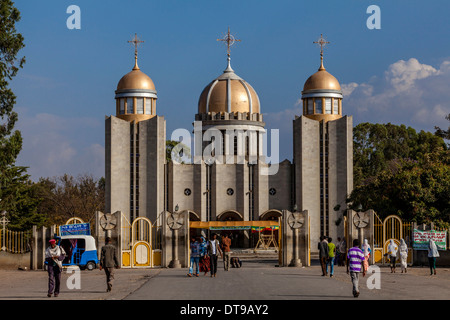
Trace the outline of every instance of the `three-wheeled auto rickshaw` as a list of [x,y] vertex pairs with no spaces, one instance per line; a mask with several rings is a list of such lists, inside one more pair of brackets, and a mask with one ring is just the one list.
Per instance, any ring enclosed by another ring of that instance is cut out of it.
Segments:
[[78,266],[82,269],[92,270],[96,268],[98,263],[99,263],[98,258],[96,245],[95,240],[92,236],[88,235],[66,235],[64,236],[56,237],[57,244],[63,248],[66,253],[66,257],[63,261],[63,267],[73,266],[74,265]]

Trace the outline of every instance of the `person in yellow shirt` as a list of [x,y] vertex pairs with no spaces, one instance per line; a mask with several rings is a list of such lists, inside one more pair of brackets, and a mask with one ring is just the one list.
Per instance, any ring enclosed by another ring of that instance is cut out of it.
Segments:
[[328,251],[327,270],[327,274],[328,272],[328,265],[330,265],[330,277],[333,277],[334,273],[334,264],[336,252],[336,247],[334,243],[332,243],[332,239],[330,236],[328,239]]

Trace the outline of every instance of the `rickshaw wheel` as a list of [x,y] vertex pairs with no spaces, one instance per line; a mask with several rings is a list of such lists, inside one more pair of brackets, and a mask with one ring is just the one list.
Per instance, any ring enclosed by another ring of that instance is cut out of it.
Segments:
[[91,261],[92,262],[89,262],[87,263],[85,268],[90,271],[94,270],[96,267],[95,263]]

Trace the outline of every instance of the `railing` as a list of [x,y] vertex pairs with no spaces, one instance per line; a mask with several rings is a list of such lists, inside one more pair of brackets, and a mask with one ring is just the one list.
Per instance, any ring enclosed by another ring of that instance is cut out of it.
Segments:
[[12,253],[18,253],[20,254],[30,252],[31,248],[30,241],[32,237],[32,230],[26,231],[13,231],[6,229],[5,230],[1,229],[0,236],[0,245],[1,251],[6,251]]

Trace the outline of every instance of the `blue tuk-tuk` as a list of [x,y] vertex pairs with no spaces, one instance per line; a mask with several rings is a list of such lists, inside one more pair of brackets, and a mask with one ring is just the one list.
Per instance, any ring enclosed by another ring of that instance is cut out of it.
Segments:
[[71,266],[76,265],[80,267],[80,269],[94,270],[99,262],[98,258],[96,245],[95,240],[92,236],[88,235],[64,235],[56,238],[57,244],[63,248],[66,253],[66,257],[63,261],[63,267]]

